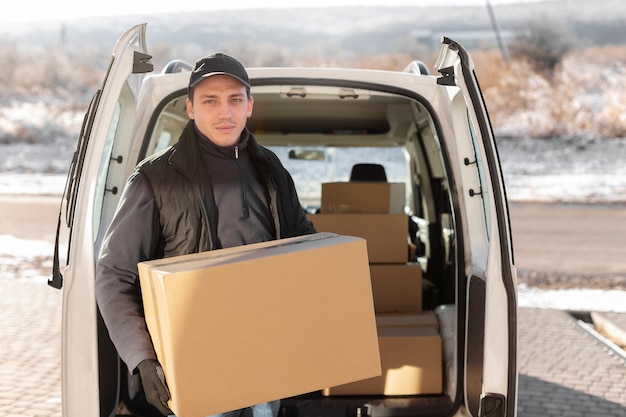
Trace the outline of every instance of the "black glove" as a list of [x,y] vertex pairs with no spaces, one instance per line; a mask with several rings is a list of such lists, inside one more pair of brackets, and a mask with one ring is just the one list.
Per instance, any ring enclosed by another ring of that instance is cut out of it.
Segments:
[[146,399],[153,406],[164,415],[168,415],[175,414],[168,408],[167,403],[170,399],[170,394],[166,384],[163,370],[158,361],[151,359],[146,359],[141,362],[138,367]]

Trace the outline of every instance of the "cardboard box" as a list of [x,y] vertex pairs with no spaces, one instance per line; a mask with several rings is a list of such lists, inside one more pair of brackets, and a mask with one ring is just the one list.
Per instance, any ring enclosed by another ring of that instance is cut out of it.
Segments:
[[378,327],[387,326],[416,326],[431,327],[439,332],[439,322],[436,315],[433,311],[425,311],[421,313],[412,313],[408,312],[404,313],[376,313],[376,322]]
[[377,336],[365,240],[353,237],[319,233],[313,235],[140,263],[139,270],[146,320],[158,358],[163,366],[172,397],[169,406],[178,416],[201,417],[322,389],[330,385],[359,380],[381,374]]
[[406,263],[404,264],[370,264],[370,270],[375,310],[378,313],[391,312],[411,312],[418,313],[422,311],[422,271],[419,263]]
[[343,235],[361,237],[367,241],[369,263],[405,263],[409,260],[408,216],[403,214],[313,214],[306,217],[313,223],[318,232],[331,232]]
[[379,340],[382,366],[383,370],[382,376],[339,386],[323,389],[323,395],[409,395],[438,394],[442,393],[442,346],[440,336],[436,330],[431,327],[417,326],[384,326],[379,328]]
[[338,213],[368,213],[391,214],[405,214],[405,183],[373,182],[358,182],[344,182],[322,183],[321,194],[321,212],[325,214]]

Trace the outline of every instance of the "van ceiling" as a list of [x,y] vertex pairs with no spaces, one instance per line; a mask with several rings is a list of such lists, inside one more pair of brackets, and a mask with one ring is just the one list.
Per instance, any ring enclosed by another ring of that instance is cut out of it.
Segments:
[[[328,94],[308,95],[304,97],[287,95],[283,93],[278,93],[274,90],[266,92],[253,91],[254,109],[247,125],[261,143],[266,145],[337,146],[389,146],[400,145],[406,142],[410,126],[415,124],[412,108],[421,107],[418,103],[405,97],[377,92],[368,92],[356,98]],[[182,96],[172,100],[164,110],[169,117],[186,122],[185,97]]]
[[383,95],[372,95],[366,100],[347,98],[330,97],[326,99],[316,98],[287,97],[276,94],[255,94],[254,99],[255,103],[253,113],[248,122],[248,128],[257,136],[261,135],[276,136],[299,134],[311,135],[352,136],[386,137],[386,140],[405,142],[406,138],[391,138],[396,131],[406,131],[406,129],[398,129],[399,125],[406,125],[412,123],[411,100],[397,96]]

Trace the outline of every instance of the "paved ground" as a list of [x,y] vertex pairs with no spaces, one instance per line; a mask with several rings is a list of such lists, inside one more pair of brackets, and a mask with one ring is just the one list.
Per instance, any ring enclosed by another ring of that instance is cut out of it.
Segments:
[[[580,328],[571,317],[562,311],[522,308],[519,312],[519,363],[520,367],[518,416],[523,417],[556,416],[580,417],[601,416],[625,417],[626,413],[626,365],[622,359],[608,350]],[[44,282],[0,280],[0,336],[2,351],[0,358],[0,412],[5,417],[61,417],[60,384],[60,355],[59,332],[61,319],[60,310],[60,292],[48,287]]]
[[519,268],[552,273],[578,275],[597,275],[604,276],[612,274],[626,275],[626,257],[624,253],[626,246],[626,205],[597,205],[593,206],[570,204],[511,204],[510,209],[516,263]]
[[[519,400],[518,413],[520,417],[566,416],[570,417],[609,416],[626,417],[626,364],[622,358],[606,348],[581,328],[567,313],[556,310],[521,308],[519,312]],[[48,287],[44,280],[12,280],[0,278],[0,415],[4,417],[61,417],[60,356],[61,292]],[[528,216],[535,215],[549,218],[557,214],[544,215],[533,208],[529,211],[512,209],[514,236],[524,243],[523,224],[532,225]],[[36,229],[31,222],[22,232],[25,239],[42,232],[47,236],[56,224],[56,202],[51,210],[36,209],[37,217],[54,220],[54,226]],[[7,205],[0,201],[0,234],[4,234],[14,223],[6,220]],[[626,314],[609,314],[610,319],[626,330]],[[524,260],[526,266],[534,261],[529,254],[518,257],[518,266]],[[617,216],[617,212],[602,213],[604,217]],[[577,248],[572,237],[569,242],[572,251]],[[26,219],[23,208],[16,216]]]
[[4,417],[61,417],[60,358],[61,292],[53,289],[43,282],[8,280],[0,279],[0,414]]
[[518,416],[525,417],[553,416],[584,417],[606,416],[622,417],[626,416],[626,364],[622,358],[610,351],[578,326],[567,313],[556,310],[532,309],[522,308],[519,312],[519,338],[518,353],[520,373],[519,386]]

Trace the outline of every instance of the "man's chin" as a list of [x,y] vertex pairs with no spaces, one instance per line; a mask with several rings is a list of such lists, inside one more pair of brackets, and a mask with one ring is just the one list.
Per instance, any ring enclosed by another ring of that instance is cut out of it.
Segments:
[[225,147],[232,146],[239,142],[240,134],[236,134],[232,131],[226,132],[216,131],[212,136],[208,136],[210,140],[219,146]]

